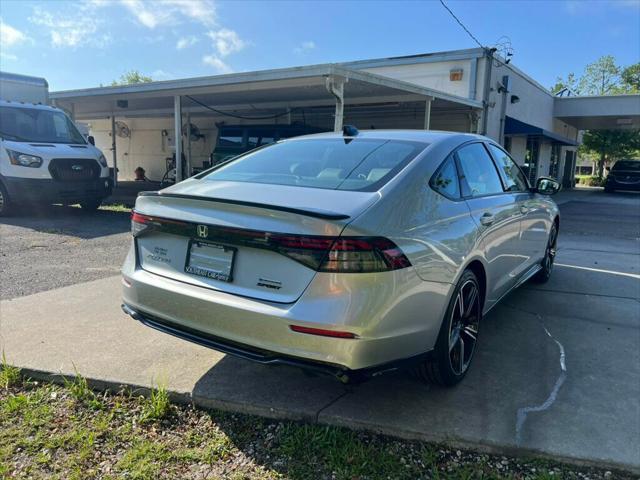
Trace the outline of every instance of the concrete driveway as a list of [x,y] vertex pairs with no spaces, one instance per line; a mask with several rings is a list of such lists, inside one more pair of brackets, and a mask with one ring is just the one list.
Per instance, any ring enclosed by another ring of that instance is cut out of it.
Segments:
[[423,385],[406,374],[388,375],[357,386],[345,387],[326,377],[311,377],[293,368],[259,366],[171,338],[139,325],[119,311],[119,277],[110,277],[0,302],[0,344],[9,362],[32,371],[73,374],[74,370],[101,383],[149,386],[162,381],[179,398],[204,406],[360,428],[406,437],[440,441],[502,451],[536,452],[581,461],[640,469],[640,196],[629,194],[608,195],[598,191],[561,193],[558,198],[562,216],[557,266],[551,281],[543,286],[528,284],[510,295],[485,318],[475,363],[464,382],[452,390]]

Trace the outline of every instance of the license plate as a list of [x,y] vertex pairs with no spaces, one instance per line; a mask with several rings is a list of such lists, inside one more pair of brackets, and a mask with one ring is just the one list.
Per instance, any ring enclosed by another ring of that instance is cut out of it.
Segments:
[[185,268],[185,272],[193,275],[231,283],[236,248],[204,242],[192,240],[189,247]]

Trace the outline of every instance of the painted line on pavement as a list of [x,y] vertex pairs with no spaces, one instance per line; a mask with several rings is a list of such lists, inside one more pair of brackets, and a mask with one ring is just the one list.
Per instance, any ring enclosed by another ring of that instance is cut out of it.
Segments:
[[560,353],[560,360],[561,372],[555,383],[553,388],[546,400],[541,405],[524,407],[518,409],[516,423],[516,444],[520,447],[522,439],[522,429],[526,421],[528,414],[532,412],[539,412],[547,410],[555,402],[557,395],[567,376],[567,373],[565,359],[565,351],[563,345],[551,335],[549,331],[542,322],[542,317],[537,315],[545,332],[558,346]]

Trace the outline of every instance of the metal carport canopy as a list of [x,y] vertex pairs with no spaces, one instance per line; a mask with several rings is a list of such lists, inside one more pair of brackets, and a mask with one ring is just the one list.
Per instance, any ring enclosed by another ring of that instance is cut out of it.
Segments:
[[[174,114],[174,97],[188,95],[207,105],[227,111],[254,111],[280,109],[309,106],[328,106],[336,104],[336,98],[327,90],[327,78],[344,83],[344,104],[368,104],[390,102],[432,101],[434,109],[470,110],[483,108],[481,102],[457,96],[383,76],[350,69],[331,64],[231,74],[175,80],[54,92],[49,95],[56,105],[71,112],[75,120],[88,120],[113,116],[165,116]],[[185,98],[182,108],[194,114],[205,113],[206,109]]]

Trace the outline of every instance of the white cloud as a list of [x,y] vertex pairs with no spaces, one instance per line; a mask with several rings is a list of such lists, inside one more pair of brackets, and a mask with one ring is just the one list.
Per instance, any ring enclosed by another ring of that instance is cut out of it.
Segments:
[[4,60],[13,61],[17,60],[18,57],[16,55],[12,54],[2,51],[0,51],[0,59]]
[[217,52],[219,56],[225,57],[232,53],[238,52],[245,48],[246,42],[240,38],[236,31],[225,28],[217,31],[210,31],[206,34],[213,40],[214,48]]
[[99,22],[94,15],[87,15],[85,11],[74,15],[60,14],[62,13],[53,14],[36,6],[32,16],[28,19],[33,23],[48,28],[53,46],[58,47],[81,47],[92,46],[101,48],[111,43],[112,39],[108,33],[102,34],[98,33]]
[[179,50],[192,46],[198,42],[198,40],[195,36],[191,35],[183,37],[182,37],[177,41],[176,48]]
[[177,76],[170,72],[167,72],[161,69],[157,69],[150,74],[151,78],[155,81],[167,80],[177,78],[175,77]]
[[153,2],[149,2],[142,0],[120,0],[120,3],[126,7],[139,23],[148,28],[153,29],[159,26],[178,24],[183,19],[188,19],[202,24],[206,26],[211,26],[215,24],[216,16],[215,6],[212,0],[161,0]]
[[203,63],[207,65],[211,66],[219,73],[232,73],[233,69],[221,59],[215,55],[205,55],[202,59]]
[[303,54],[308,52],[316,48],[315,42],[311,41],[304,41],[298,46],[294,48],[294,53],[301,54]]
[[29,39],[23,32],[17,29],[2,21],[0,17],[0,42],[3,47],[8,47],[22,43],[28,41]]

